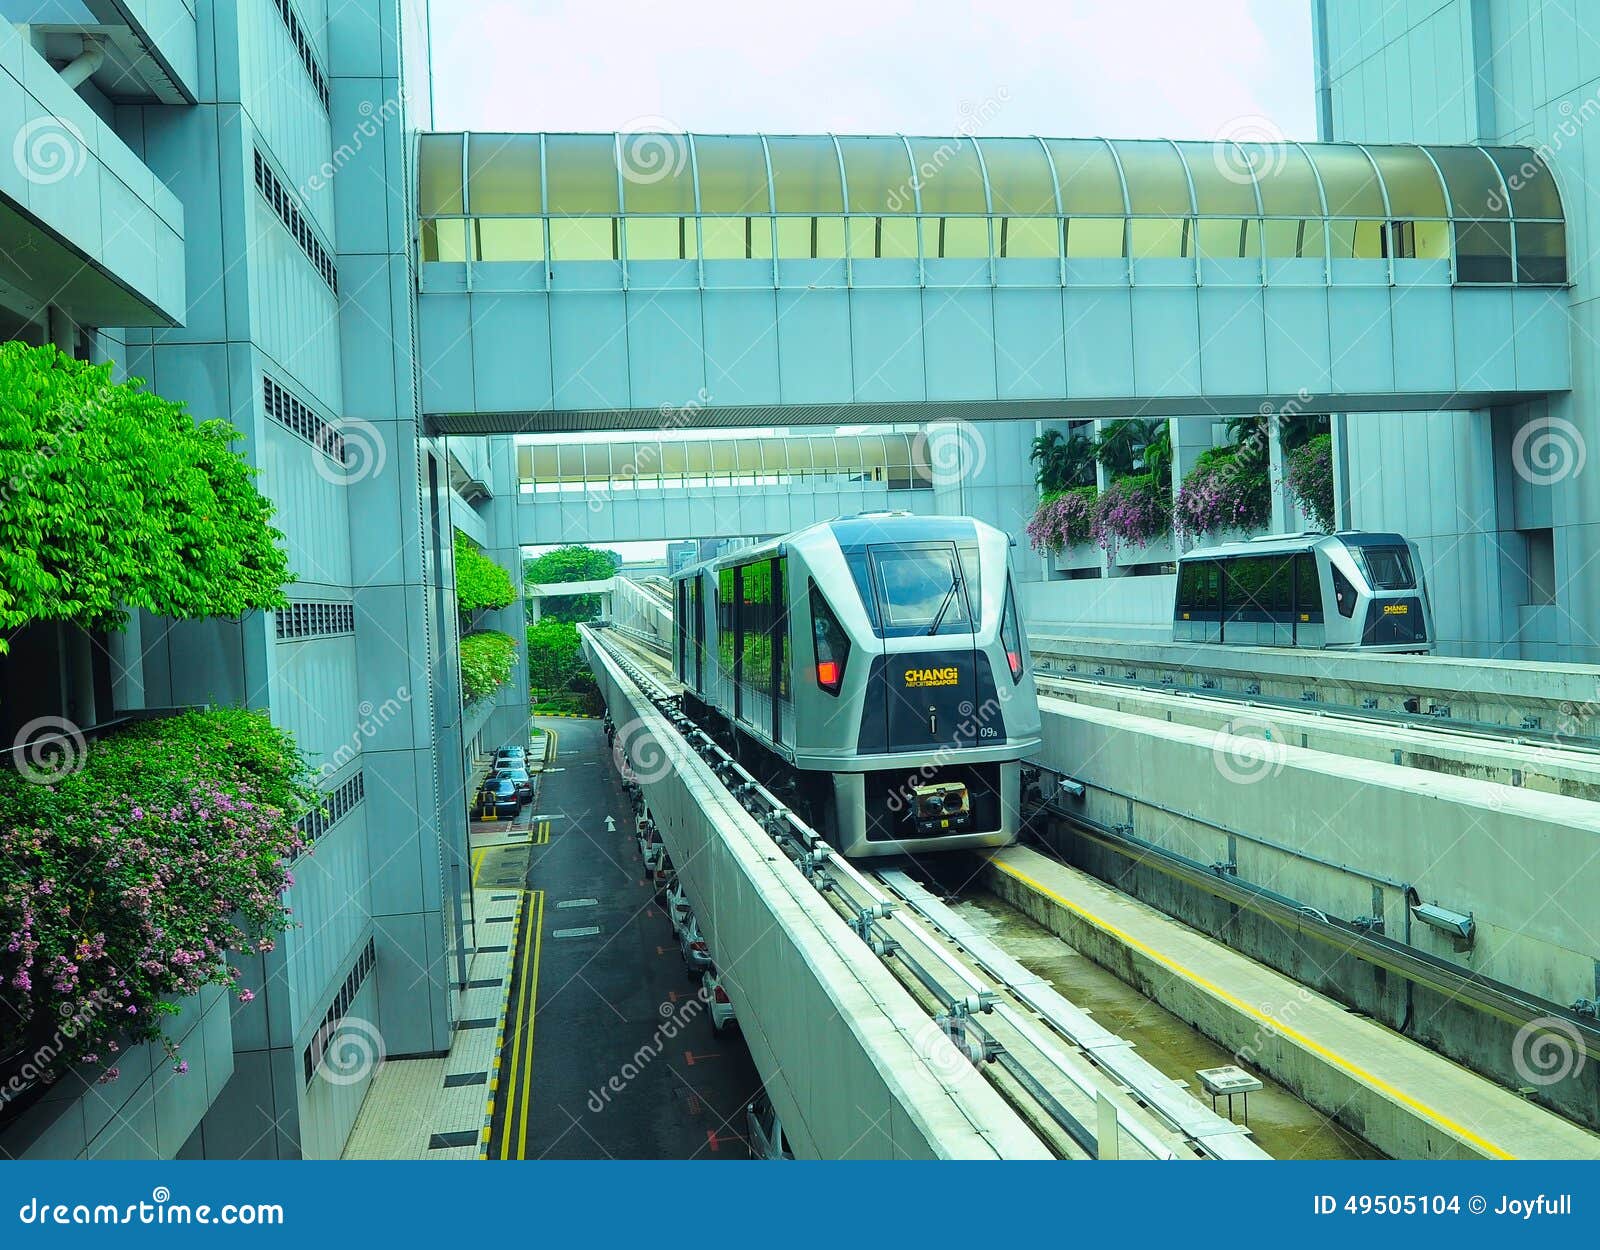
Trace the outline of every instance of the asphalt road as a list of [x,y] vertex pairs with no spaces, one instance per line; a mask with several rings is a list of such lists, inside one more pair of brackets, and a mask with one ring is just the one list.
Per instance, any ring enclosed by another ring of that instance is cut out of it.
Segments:
[[[644,875],[633,833],[633,813],[620,784],[599,720],[540,718],[535,722],[556,736],[556,750],[535,801],[534,834],[491,1135],[490,1158],[706,1159],[747,1158],[743,1113],[761,1081],[738,1034],[714,1038],[696,979],[687,976],[669,920]],[[614,818],[615,832],[606,831],[606,816]]]

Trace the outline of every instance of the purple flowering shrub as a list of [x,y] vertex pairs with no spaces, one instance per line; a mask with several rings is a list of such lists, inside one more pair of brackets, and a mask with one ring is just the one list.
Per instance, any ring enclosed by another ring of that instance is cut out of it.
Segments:
[[1217,448],[1203,453],[1194,467],[1184,478],[1175,501],[1175,524],[1180,533],[1192,537],[1229,529],[1259,529],[1270,520],[1271,502],[1269,471],[1258,459],[1241,458],[1235,448]]
[[1285,475],[1285,484],[1298,503],[1319,529],[1332,533],[1335,526],[1332,438],[1330,434],[1319,434],[1288,453]]
[[1098,491],[1091,485],[1071,488],[1048,495],[1042,500],[1026,527],[1032,546],[1040,553],[1057,552],[1089,541]]
[[1106,552],[1114,554],[1121,544],[1141,548],[1172,532],[1172,503],[1170,494],[1153,474],[1127,475],[1112,483],[1099,497],[1091,526],[1091,536]]
[[0,1081],[17,1067],[47,1082],[76,1062],[110,1064],[123,1042],[161,1041],[175,1061],[178,1055],[163,1034],[163,1019],[179,1011],[177,1001],[210,984],[236,989],[239,971],[228,964],[228,951],[266,951],[291,922],[281,896],[293,882],[286,861],[305,848],[297,819],[316,803],[307,768],[291,737],[257,712],[225,708],[136,723],[90,743],[78,770],[46,786],[0,769]]

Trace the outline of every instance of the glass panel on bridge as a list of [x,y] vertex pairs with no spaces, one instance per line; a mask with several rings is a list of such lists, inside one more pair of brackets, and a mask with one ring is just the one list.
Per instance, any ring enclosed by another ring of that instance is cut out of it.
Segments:
[[842,213],[844,209],[843,193],[840,181],[839,153],[832,138],[826,136],[794,137],[773,137],[767,139],[771,162],[775,210],[779,213]]
[[1123,215],[1126,210],[1122,180],[1109,147],[1101,140],[1048,139],[1046,143],[1057,174],[1063,213],[1070,216],[1082,214],[1090,216]]
[[1485,150],[1497,166],[1510,192],[1512,214],[1518,218],[1541,219],[1559,219],[1563,216],[1559,193],[1553,174],[1537,153],[1523,148],[1490,147]]
[[1455,218],[1506,218],[1509,214],[1504,190],[1497,168],[1482,149],[1467,147],[1429,147],[1427,151],[1439,165],[1451,198],[1453,214]]
[[462,182],[463,136],[458,133],[433,133],[421,135],[419,146],[419,214],[423,217],[461,215],[465,210]]
[[614,135],[552,134],[545,138],[545,153],[549,214],[562,216],[613,215],[618,214],[618,176],[615,151],[616,140]]
[[[1006,138],[862,136],[734,136],[433,133],[419,137],[419,248],[424,262],[821,260],[1104,259],[1126,258],[1452,260],[1453,281],[1562,284],[1568,272],[1560,196],[1550,169],[1528,148],[1266,144]],[[995,270],[996,281],[1039,280],[1040,270]],[[1056,280],[1079,281],[1085,272],[1063,265]],[[865,271],[839,272],[838,282],[865,281]],[[722,270],[705,270],[700,280],[714,286]]]
[[696,210],[694,169],[687,135],[659,132],[620,133],[617,138],[622,178],[623,211],[629,214],[694,214]]
[[760,136],[696,136],[692,138],[695,164],[698,174],[701,212],[708,215],[768,214],[772,208],[765,153]]
[[1328,215],[1332,217],[1384,217],[1386,213],[1383,188],[1372,162],[1360,147],[1353,145],[1327,144],[1307,144],[1306,148],[1320,176],[1326,198]]
[[987,172],[992,208],[995,213],[1028,217],[1054,217],[1058,211],[1052,170],[1043,144],[1034,138],[985,138],[976,141]]
[[976,146],[971,139],[953,138],[949,139],[915,138],[909,140],[921,199],[922,213],[985,215],[990,210],[984,174]]
[[908,214],[916,211],[916,193],[912,168],[905,141],[897,136],[875,137],[839,137],[838,146],[843,159],[849,212],[872,214],[893,213]]
[[475,133],[470,136],[468,152],[467,211],[475,215],[538,216],[543,214],[541,159],[541,139],[540,135]]
[[1171,217],[1185,216],[1193,211],[1190,187],[1184,164],[1173,145],[1165,141],[1140,140],[1136,141],[1115,141],[1114,146],[1127,184],[1130,210],[1134,216],[1149,215]]

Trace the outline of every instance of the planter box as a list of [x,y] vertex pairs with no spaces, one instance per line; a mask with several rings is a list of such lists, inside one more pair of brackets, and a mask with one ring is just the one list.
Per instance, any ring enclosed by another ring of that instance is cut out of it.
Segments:
[[1216,547],[1224,544],[1247,541],[1259,535],[1268,533],[1271,529],[1271,525],[1264,525],[1258,529],[1225,529],[1206,534],[1198,535],[1183,544],[1183,551]]
[[1050,559],[1052,570],[1062,573],[1090,568],[1099,568],[1103,565],[1104,553],[1098,545],[1090,541],[1052,553]]
[[1113,562],[1118,568],[1151,563],[1171,562],[1178,557],[1174,538],[1170,534],[1155,540],[1143,547],[1126,544],[1119,545]]

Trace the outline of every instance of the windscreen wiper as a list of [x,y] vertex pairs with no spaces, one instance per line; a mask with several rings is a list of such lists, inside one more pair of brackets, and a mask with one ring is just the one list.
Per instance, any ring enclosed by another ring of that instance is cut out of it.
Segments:
[[952,581],[927,632],[929,636],[937,634],[946,614],[953,603],[961,584],[960,573],[953,573]]

